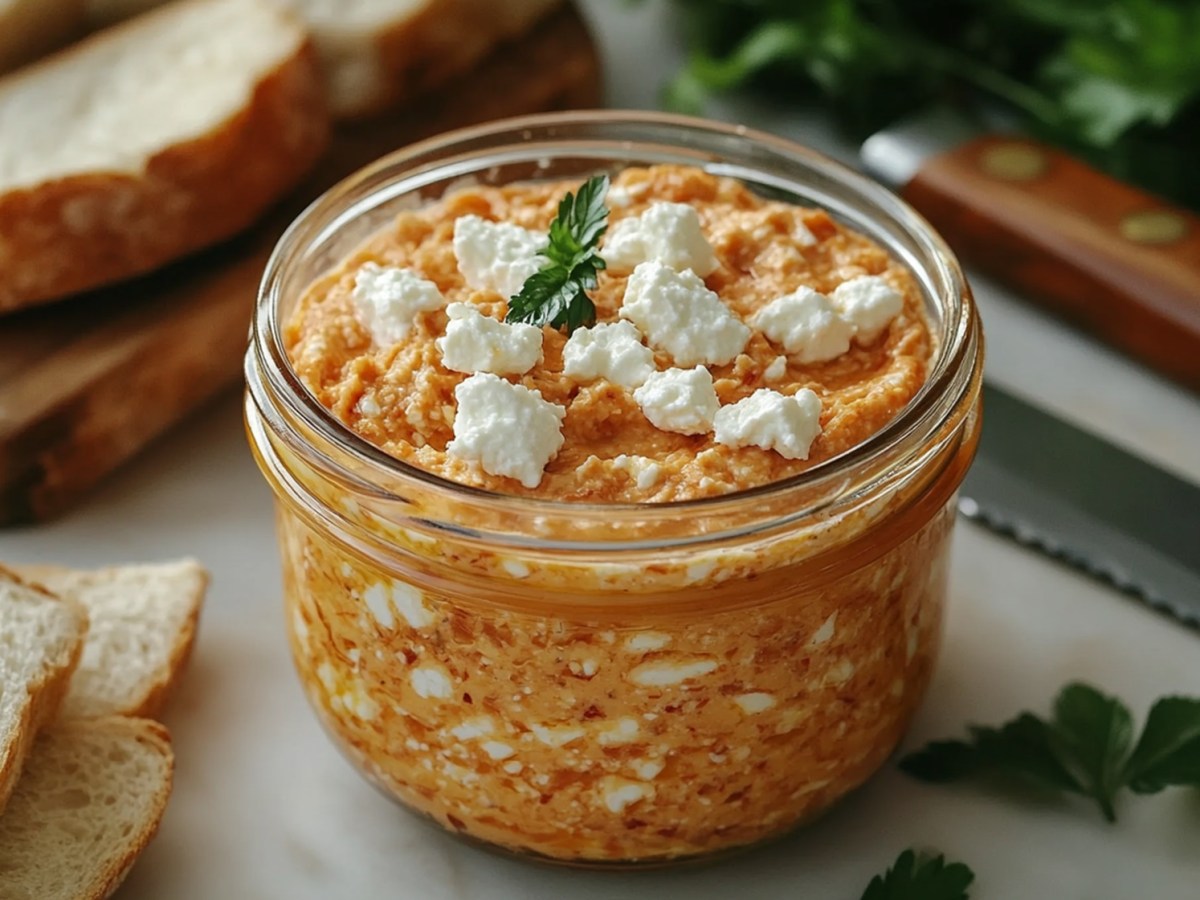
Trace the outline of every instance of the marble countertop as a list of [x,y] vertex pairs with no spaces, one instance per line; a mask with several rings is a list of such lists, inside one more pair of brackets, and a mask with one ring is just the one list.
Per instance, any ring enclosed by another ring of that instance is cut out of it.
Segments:
[[[771,846],[719,865],[682,871],[633,874],[584,873],[532,867],[465,846],[414,820],[371,789],[344,763],[310,715],[286,655],[270,497],[245,447],[238,396],[227,396],[137,459],[81,508],[60,521],[30,529],[0,531],[0,560],[91,565],[196,555],[215,575],[192,668],[167,716],[178,754],[177,786],[161,832],[118,895],[123,900],[316,900],[322,898],[453,900],[603,900],[640,897],[695,899],[858,898],[870,877],[909,845],[935,847],[975,868],[979,900],[1040,897],[1050,900],[1194,900],[1200,890],[1200,794],[1178,791],[1126,803],[1119,824],[1109,825],[1083,804],[1035,804],[970,786],[943,788],[917,784],[889,768],[821,823]],[[1084,577],[962,522],[955,540],[944,660],[908,743],[959,733],[966,721],[997,722],[1026,707],[1043,711],[1064,681],[1082,677],[1127,699],[1140,716],[1154,697],[1172,691],[1200,694],[1200,638]],[[1200,401],[1048,318],[992,284],[974,279],[988,334],[988,377],[1200,482]],[[611,105],[651,107],[661,80],[680,57],[659,5],[592,0],[585,3],[607,57]],[[713,108],[712,114],[775,130],[852,162],[856,148],[839,141],[819,114],[744,104]]]

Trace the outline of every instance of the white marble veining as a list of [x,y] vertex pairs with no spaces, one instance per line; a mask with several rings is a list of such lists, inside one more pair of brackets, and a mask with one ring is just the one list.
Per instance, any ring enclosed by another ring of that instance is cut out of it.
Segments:
[[[286,656],[269,496],[244,445],[238,397],[228,396],[137,459],[82,507],[60,521],[30,529],[0,531],[0,559],[89,565],[194,554],[213,570],[214,580],[192,667],[167,718],[179,754],[176,789],[162,830],[118,896],[123,900],[324,900],[610,900],[651,896],[660,900],[768,900],[856,898],[870,877],[907,845],[934,846],[974,866],[979,900],[1128,900],[1194,900],[1200,880],[1200,795],[1180,791],[1123,804],[1120,823],[1109,826],[1083,805],[1037,803],[972,787],[921,786],[890,768],[821,823],[770,847],[715,866],[675,872],[611,875],[535,868],[465,846],[415,821],[363,783],[341,759],[310,716]],[[995,722],[1029,705],[1042,710],[1065,680],[1083,677],[1125,696],[1141,715],[1152,698],[1169,690],[1200,694],[1200,639],[1100,585],[963,523],[956,538],[946,648],[930,695],[908,743],[958,733],[966,721]],[[1200,481],[1200,401],[1051,321],[990,284],[976,280],[988,330],[990,376]],[[661,8],[594,0],[586,5],[602,27],[615,105],[651,105],[658,80],[678,56],[661,27]],[[738,106],[744,120],[791,133],[847,159],[851,152],[817,115]]]

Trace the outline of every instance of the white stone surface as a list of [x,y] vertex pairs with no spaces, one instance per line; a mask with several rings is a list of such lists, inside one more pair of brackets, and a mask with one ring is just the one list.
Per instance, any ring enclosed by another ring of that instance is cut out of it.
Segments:
[[[802,832],[751,854],[699,869],[623,874],[557,871],[484,853],[437,832],[402,812],[359,778],[331,745],[308,709],[288,660],[270,496],[244,445],[239,398],[231,394],[137,458],[78,509],[59,521],[31,528],[0,530],[0,560],[98,565],[121,560],[196,555],[215,574],[191,668],[166,716],[178,757],[175,791],[161,831],[116,896],[118,900],[333,900],[609,900],[650,896],[662,900],[763,900],[857,898],[870,878],[908,845],[934,846],[971,864],[979,877],[973,899],[1194,900],[1200,876],[1200,806],[1194,793],[1179,791],[1123,803],[1120,823],[1110,827],[1085,805],[1028,803],[979,788],[922,786],[889,767],[833,813]],[[1140,715],[1161,692],[1200,692],[1200,639],[1104,586],[963,522],[955,539],[945,649],[934,683],[906,746],[957,733],[967,721],[996,722],[1028,706],[1045,711],[1054,691],[1070,678],[1085,678],[1126,697]],[[988,329],[989,377],[1200,482],[1200,399],[1169,385],[977,277],[973,279]],[[612,105],[650,105],[660,77],[675,60],[660,5],[587,0],[609,54]],[[820,116],[740,102],[736,108],[748,125],[772,127],[849,158]]]

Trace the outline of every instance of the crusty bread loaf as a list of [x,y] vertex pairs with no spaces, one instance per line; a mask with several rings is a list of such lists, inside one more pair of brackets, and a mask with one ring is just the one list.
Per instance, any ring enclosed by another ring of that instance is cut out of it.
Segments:
[[80,656],[87,625],[86,613],[76,601],[61,599],[40,588],[25,584],[13,573],[0,568],[0,811],[4,807],[18,779],[33,739],[41,727],[54,719]]
[[329,124],[318,67],[301,17],[272,0],[186,0],[133,19],[0,80],[0,229],[0,311],[30,305],[133,276],[239,232],[296,183],[320,155],[327,141]]
[[0,0],[0,73],[4,73],[63,45],[82,34],[86,25],[84,0]]
[[41,735],[6,810],[0,816],[0,898],[7,900],[103,900],[115,891],[156,831],[168,801],[173,775],[173,757],[166,728],[154,722],[118,716],[63,723]]
[[134,16],[164,4],[168,0],[85,0],[86,14],[89,21],[95,26],[105,26]]
[[81,604],[87,611],[89,626],[81,658],[60,711],[60,718],[117,715],[155,717],[173,688],[191,651],[208,576],[204,569],[192,560],[171,563],[121,566],[90,571],[43,566],[18,566],[13,569],[25,580],[38,583],[59,596]]
[[336,116],[346,118],[374,115],[465,72],[497,45],[528,30],[539,19],[561,4],[562,0],[330,0],[291,0],[308,19],[324,66],[332,106]]

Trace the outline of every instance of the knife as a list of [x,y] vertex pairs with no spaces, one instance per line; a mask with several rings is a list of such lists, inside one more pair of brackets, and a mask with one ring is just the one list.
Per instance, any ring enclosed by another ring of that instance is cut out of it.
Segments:
[[865,169],[900,193],[940,231],[954,251],[974,267],[1005,282],[1079,326],[1188,387],[1200,392],[1200,217],[1122,183],[1053,148],[1016,134],[982,134],[975,123],[951,109],[938,107],[872,136],[861,147]]
[[1097,577],[1196,628],[1200,628],[1200,488],[1051,415],[990,384],[985,385],[983,426],[978,455],[960,491],[959,512],[1002,534],[1047,553]]

